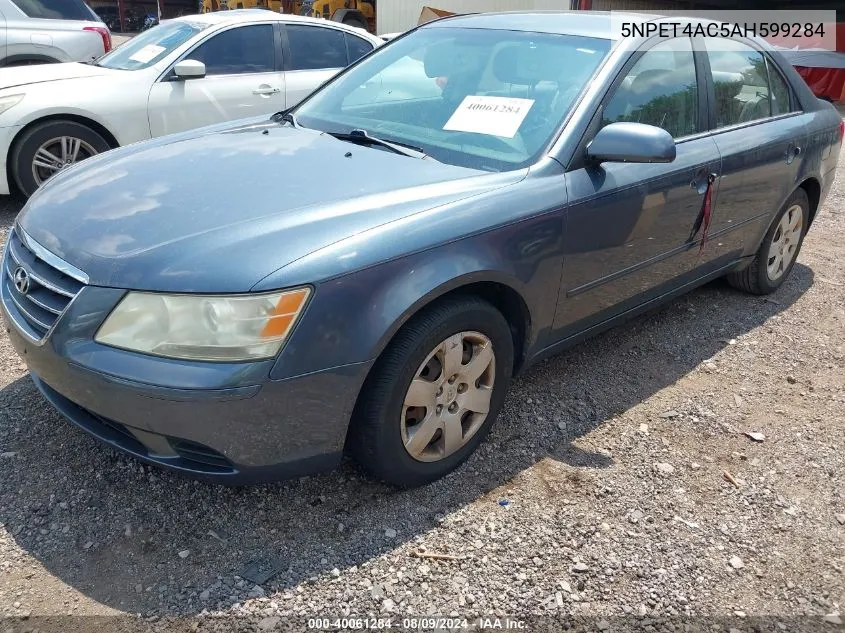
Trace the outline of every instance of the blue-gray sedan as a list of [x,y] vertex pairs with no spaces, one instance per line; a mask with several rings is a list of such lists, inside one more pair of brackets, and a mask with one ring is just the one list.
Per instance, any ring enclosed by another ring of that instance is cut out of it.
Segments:
[[420,485],[440,477],[463,462],[490,431],[515,372],[556,351],[721,275],[752,294],[773,293],[788,276],[813,219],[830,188],[843,137],[843,122],[831,106],[818,100],[781,56],[757,40],[687,37],[615,38],[608,14],[479,14],[436,21],[403,35],[346,70],[298,106],[267,120],[249,120],[141,143],[92,158],[52,179],[31,198],[9,235],[0,287],[7,332],[45,397],[72,422],[114,447],[155,464],[226,482],[246,483],[332,468],[346,448],[377,476],[400,486]]

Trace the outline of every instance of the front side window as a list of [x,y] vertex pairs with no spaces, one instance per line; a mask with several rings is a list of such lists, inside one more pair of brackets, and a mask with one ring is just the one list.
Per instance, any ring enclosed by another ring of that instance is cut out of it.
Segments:
[[161,24],[141,33],[97,60],[96,65],[117,70],[136,70],[149,67],[165,57],[206,28],[208,25],[179,20]]
[[698,94],[697,79],[691,40],[684,37],[660,42],[645,52],[634,65],[617,88],[604,109],[602,125],[606,125],[615,122],[637,122],[663,128],[675,138],[686,136],[700,131],[698,112]]
[[420,148],[437,161],[488,171],[504,171],[530,165],[551,140],[580,93],[585,88],[610,49],[610,40],[579,36],[518,31],[427,26],[373,52],[355,66],[331,82],[296,109],[296,117],[302,126],[334,133],[347,133],[358,128],[380,138]]
[[222,75],[245,74],[274,72],[275,68],[274,55],[274,41],[273,26],[268,24],[235,27],[213,36],[199,46],[187,56],[187,58],[205,63],[206,75]]
[[705,44],[713,78],[715,94],[716,127],[723,127],[756,121],[770,117],[772,112],[766,62],[762,53],[743,43],[725,38],[705,38]]
[[285,29],[287,33],[291,53],[290,70],[316,70],[342,68],[348,65],[345,34],[342,30],[313,26],[286,25]]

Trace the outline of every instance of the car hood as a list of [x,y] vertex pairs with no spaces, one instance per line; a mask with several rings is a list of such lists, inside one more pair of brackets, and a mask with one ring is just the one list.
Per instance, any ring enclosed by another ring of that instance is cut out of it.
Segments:
[[69,263],[86,272],[92,285],[179,292],[245,292],[271,273],[316,250],[377,226],[519,181],[525,172],[489,173],[394,154],[384,150],[353,145],[313,131],[267,122],[243,125],[212,133],[202,132],[144,142],[95,157],[56,177],[32,197],[17,221],[30,237]]
[[33,84],[40,83],[112,74],[117,71],[77,62],[42,64],[5,68],[0,71],[0,90]]

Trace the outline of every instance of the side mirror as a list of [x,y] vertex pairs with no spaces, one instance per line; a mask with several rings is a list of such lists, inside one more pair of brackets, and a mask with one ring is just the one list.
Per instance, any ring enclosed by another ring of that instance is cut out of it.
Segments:
[[174,74],[177,79],[184,80],[202,78],[206,76],[206,68],[204,63],[196,60],[187,59],[179,62],[174,66]]
[[586,148],[587,158],[593,162],[668,163],[676,159],[676,148],[674,140],[668,132],[655,126],[631,122],[619,122],[608,125],[600,130]]

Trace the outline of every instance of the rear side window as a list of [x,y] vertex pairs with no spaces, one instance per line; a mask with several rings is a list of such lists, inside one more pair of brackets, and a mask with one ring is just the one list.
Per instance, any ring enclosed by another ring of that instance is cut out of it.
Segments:
[[188,59],[201,61],[206,65],[206,75],[250,74],[255,73],[266,73],[275,71],[273,26],[269,24],[260,24],[233,28],[213,36],[188,55]]
[[796,110],[795,106],[791,104],[790,97],[790,91],[785,80],[778,70],[770,60],[767,60],[767,66],[771,91],[772,116],[789,113]]
[[724,127],[767,118],[772,115],[772,109],[766,61],[762,53],[747,45],[738,41],[721,38],[704,38],[713,77],[715,94],[715,110],[717,127]]
[[690,39],[683,37],[660,42],[644,53],[627,74],[604,109],[602,125],[606,125],[615,122],[637,122],[663,128],[675,138],[686,136],[700,131],[698,112],[698,90],[693,51]]
[[349,34],[345,34],[348,56],[348,65],[356,61],[373,50],[373,45],[361,38]]
[[12,0],[17,7],[30,18],[99,21],[99,19],[93,11],[81,0]]
[[340,30],[313,26],[287,25],[286,30],[291,51],[290,70],[310,70],[342,68],[348,65],[346,42],[344,32]]

